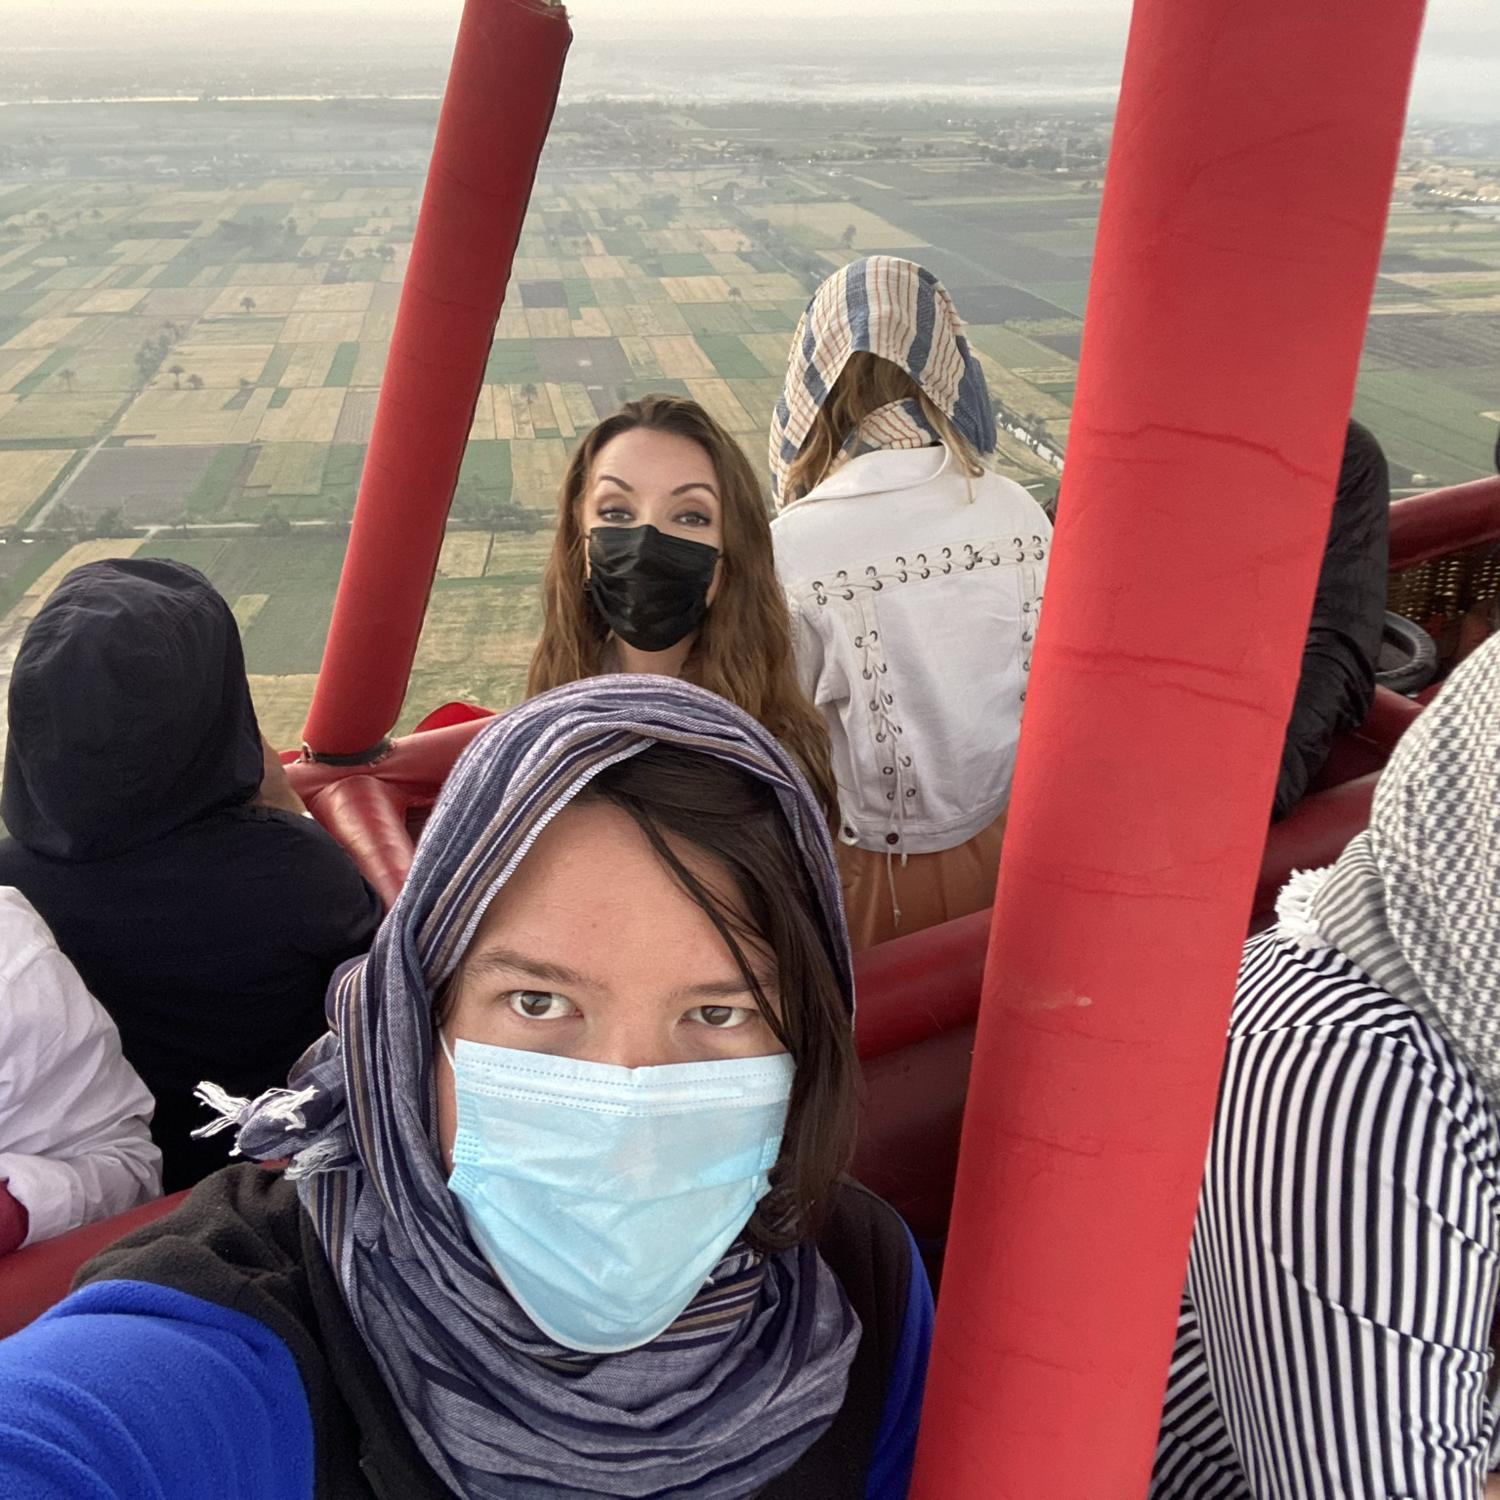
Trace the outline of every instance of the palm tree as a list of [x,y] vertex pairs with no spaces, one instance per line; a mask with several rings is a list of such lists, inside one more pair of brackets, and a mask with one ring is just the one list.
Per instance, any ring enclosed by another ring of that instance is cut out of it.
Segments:
[[196,391],[204,388],[204,381],[200,375],[194,373],[188,377],[188,384],[189,388]]
[[539,393],[536,385],[531,383],[523,385],[523,395],[529,403],[536,400]]
[[240,305],[244,312],[248,314],[254,311],[257,305],[254,298],[247,294],[241,298]]
[[174,389],[181,389],[181,376],[184,372],[184,367],[179,364],[175,364],[169,368],[168,373],[172,375],[174,379]]
[[70,393],[73,391],[77,373],[70,368],[64,368],[58,372],[58,377],[62,382]]

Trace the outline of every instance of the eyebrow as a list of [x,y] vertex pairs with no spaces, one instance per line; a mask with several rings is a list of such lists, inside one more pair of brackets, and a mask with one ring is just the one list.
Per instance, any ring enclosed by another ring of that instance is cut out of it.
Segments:
[[497,948],[484,951],[465,960],[464,967],[473,973],[492,973],[501,971],[523,975],[546,982],[573,985],[595,986],[595,982],[578,972],[561,965],[544,960],[532,958],[509,949]]
[[[525,955],[510,949],[494,948],[475,955],[465,962],[465,968],[472,974],[512,973],[549,983],[604,988],[599,982],[565,966]],[[683,987],[673,992],[673,998],[706,1002],[754,994],[751,987],[740,975],[732,978]],[[758,973],[756,977],[763,992],[769,995],[776,992],[776,980],[774,974]]]
[[[705,490],[717,500],[719,496],[715,487],[707,482],[693,481],[676,487],[671,493],[674,497],[695,489]],[[634,488],[624,480],[610,473],[600,473],[596,480],[596,484],[608,481],[627,493],[635,493]]]

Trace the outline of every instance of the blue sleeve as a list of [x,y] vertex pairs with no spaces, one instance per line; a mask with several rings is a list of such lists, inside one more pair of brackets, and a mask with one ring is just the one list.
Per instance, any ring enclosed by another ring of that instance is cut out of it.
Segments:
[[865,1500],[905,1500],[911,1482],[934,1319],[934,1303],[930,1284],[917,1247],[907,1229],[911,1268],[908,1296],[899,1344],[894,1359],[881,1425],[865,1489]]
[[296,1363],[286,1345],[261,1322],[180,1292],[146,1283],[119,1281],[89,1285],[0,1345],[0,1495],[7,1500],[223,1500],[309,1500],[313,1492],[313,1442],[310,1412]]

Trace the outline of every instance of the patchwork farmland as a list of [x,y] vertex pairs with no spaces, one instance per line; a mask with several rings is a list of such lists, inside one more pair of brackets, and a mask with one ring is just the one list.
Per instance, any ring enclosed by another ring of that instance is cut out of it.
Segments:
[[[251,171],[153,166],[144,178],[103,168],[11,180],[0,151],[0,603],[0,670],[50,583],[83,557],[130,551],[179,557],[205,569],[236,607],[265,728],[281,744],[296,742],[316,673],[411,244],[421,185],[418,170]],[[925,261],[952,288],[1004,419],[998,467],[1047,498],[1057,490],[1052,454],[1066,450],[1099,194],[1095,178],[995,165],[963,127],[932,130],[933,152],[872,159],[856,132],[791,117],[752,124],[710,111],[656,117],[652,166],[636,126],[612,167],[561,119],[531,207],[483,379],[404,723],[451,696],[502,706],[519,696],[539,617],[538,588],[559,482],[575,439],[623,399],[668,390],[702,401],[764,472],[765,438],[795,324],[817,277],[859,254],[888,250]],[[1483,472],[1500,410],[1500,219],[1432,211],[1399,184],[1356,409],[1386,443],[1398,484],[1453,483]],[[214,105],[190,110],[220,129]],[[25,129],[17,111],[0,130]]]

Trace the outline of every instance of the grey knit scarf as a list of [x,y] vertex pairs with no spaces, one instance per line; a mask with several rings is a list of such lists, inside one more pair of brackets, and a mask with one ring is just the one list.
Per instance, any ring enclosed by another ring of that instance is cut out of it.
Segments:
[[1401,740],[1377,786],[1370,824],[1331,868],[1296,875],[1277,903],[1282,934],[1305,948],[1335,947],[1387,992],[1409,1004],[1459,1047],[1492,1097],[1500,1100],[1500,636],[1470,655]]
[[[300,1062],[288,1088],[248,1102],[210,1096],[238,1131],[238,1150],[259,1161],[286,1157],[357,1326],[419,1449],[443,1481],[465,1496],[512,1500],[570,1497],[743,1497],[785,1471],[826,1431],[842,1404],[861,1328],[836,1279],[810,1241],[765,1257],[736,1244],[680,1322],[651,1344],[618,1355],[581,1357],[543,1336],[504,1289],[471,1239],[437,1151],[433,1082],[433,997],[459,963],[489,902],[515,869],[546,822],[607,766],[662,742],[730,762],[773,788],[804,857],[852,1016],[852,973],[833,850],[816,801],[790,758],[760,725],[725,700],[675,680],[634,676],[593,678],[532,699],[481,732],[451,773],[420,841],[407,882],[367,957],[337,977],[330,998],[332,1029]],[[704,1317],[708,1305],[743,1308],[731,1320]]]

